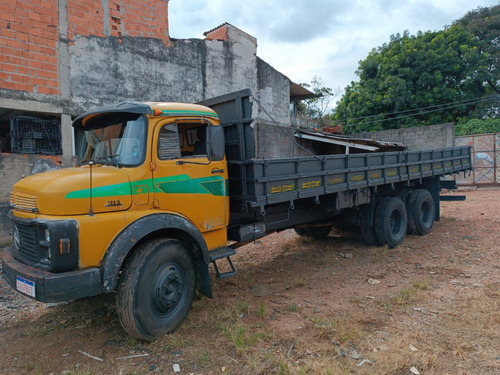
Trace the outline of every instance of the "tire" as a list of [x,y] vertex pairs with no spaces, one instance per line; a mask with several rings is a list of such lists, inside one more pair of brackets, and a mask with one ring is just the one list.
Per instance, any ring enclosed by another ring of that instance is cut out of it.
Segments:
[[332,228],[331,224],[327,226],[307,227],[303,227],[295,228],[294,229],[297,234],[302,237],[318,240],[326,239],[330,233],[332,229]]
[[127,264],[121,276],[117,296],[117,310],[120,323],[127,333],[139,339],[147,341],[154,341],[164,334],[173,332],[180,326],[187,316],[194,297],[196,282],[195,266],[192,256],[179,240],[172,239],[155,239],[140,246]]
[[435,205],[432,196],[428,190],[422,189],[413,191],[408,200],[407,208],[408,220],[408,231],[410,234],[423,235],[428,234],[431,230],[434,224],[435,214]]
[[[375,232],[374,224],[372,220],[372,225],[370,226],[361,224],[360,228],[360,232],[363,240],[367,245],[374,246],[382,246],[383,244],[378,242]],[[374,205],[376,211],[376,209],[380,203],[380,202],[384,200],[384,198],[377,198]]]
[[402,200],[397,197],[386,197],[378,204],[375,210],[374,221],[375,235],[379,244],[383,245],[387,244],[389,248],[393,248],[399,245],[404,240],[407,229],[407,213],[406,208]]
[[361,225],[360,230],[363,241],[368,245],[373,246],[378,246],[379,244],[376,237],[374,229],[374,227],[372,226]]

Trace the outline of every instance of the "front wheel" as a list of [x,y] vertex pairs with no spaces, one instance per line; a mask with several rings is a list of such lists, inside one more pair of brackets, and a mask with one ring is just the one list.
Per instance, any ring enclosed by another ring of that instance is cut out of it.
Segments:
[[117,298],[117,311],[120,322],[125,331],[132,336],[147,341],[154,341],[164,334],[172,332],[180,326],[187,316],[194,297],[196,278],[195,268],[192,256],[180,241],[173,239],[155,239],[140,246],[127,264],[121,276]]

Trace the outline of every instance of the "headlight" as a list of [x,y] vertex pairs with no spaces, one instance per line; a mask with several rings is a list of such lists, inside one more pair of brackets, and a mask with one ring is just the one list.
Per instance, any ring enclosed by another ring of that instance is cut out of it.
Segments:
[[21,239],[20,236],[17,226],[14,226],[13,233],[13,242],[16,249],[19,250],[20,246]]
[[50,244],[50,231],[47,229],[45,229],[45,241]]

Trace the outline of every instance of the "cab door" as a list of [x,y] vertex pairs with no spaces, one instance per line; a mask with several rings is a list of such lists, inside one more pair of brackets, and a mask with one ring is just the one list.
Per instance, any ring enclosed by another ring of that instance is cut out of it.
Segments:
[[167,120],[159,123],[155,126],[152,151],[155,207],[161,210],[173,212],[186,217],[204,234],[209,249],[226,245],[226,227],[228,223],[229,201],[227,190],[227,170],[225,160],[217,161],[209,161],[206,151],[209,147],[197,147],[197,154],[194,145],[187,144],[187,131],[196,128],[198,136],[190,138],[192,142],[206,142],[202,134],[206,134],[208,122],[207,120],[193,121]]

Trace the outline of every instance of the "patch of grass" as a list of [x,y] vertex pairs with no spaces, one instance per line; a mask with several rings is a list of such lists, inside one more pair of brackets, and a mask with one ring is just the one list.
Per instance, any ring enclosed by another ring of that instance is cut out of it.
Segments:
[[244,316],[249,317],[252,313],[252,308],[250,300],[239,300],[232,304],[214,308],[213,315],[219,323],[226,323],[235,322]]
[[194,343],[193,339],[185,336],[179,333],[175,333],[167,336],[168,340],[167,348],[171,348],[169,349],[174,350],[181,348],[191,347]]
[[15,358],[13,362],[12,367],[17,370],[23,370],[30,371],[34,370],[36,366],[35,365],[34,363],[30,361],[26,361],[22,359]]
[[238,315],[242,315],[241,314],[249,316],[251,313],[251,305],[249,300],[239,300],[241,301],[237,301],[235,305],[236,312]]
[[25,336],[43,336],[47,335],[52,331],[54,330],[54,327],[50,325],[46,324],[37,324],[32,326],[22,334]]
[[325,319],[311,318],[310,321],[316,330],[320,330],[322,332],[316,337],[323,338],[329,338],[342,344],[356,341],[364,336],[362,325],[354,319],[349,319],[349,320],[339,316],[332,319]]
[[199,350],[201,351],[196,351],[194,354],[196,360],[200,367],[203,367],[208,364],[209,357],[209,353],[207,350],[203,349]]
[[[489,296],[482,290],[473,290],[456,296],[452,304],[448,304],[443,310],[433,314],[433,318],[422,321],[412,320],[412,324],[402,327],[392,325],[384,332],[384,338],[378,340],[384,349],[371,354],[372,364],[370,373],[406,374],[411,366],[415,366],[421,373],[434,374],[454,373],[458,370],[464,373],[472,369],[479,374],[489,374],[498,373],[498,362],[497,358],[498,327],[500,323],[500,300],[497,295]],[[408,350],[409,343],[420,349],[414,352]],[[372,347],[377,345],[371,342]],[[385,339],[390,336],[390,340]]]
[[305,280],[301,278],[297,279],[296,279],[290,282],[290,289],[299,288],[301,288],[305,286],[306,284]]
[[238,351],[238,352],[242,353],[249,349],[253,347],[259,342],[263,339],[264,335],[260,330],[253,329],[249,329],[250,327],[241,323],[238,323],[224,327],[224,332]]
[[299,310],[298,306],[293,304],[291,304],[286,306],[286,311],[291,312],[298,312]]
[[394,309],[400,309],[404,312],[406,312],[410,304],[415,302],[419,299],[421,290],[427,290],[430,285],[430,279],[424,279],[422,280],[418,280],[413,283],[411,287],[401,289],[397,294],[392,296],[388,299],[380,300],[379,303],[384,309],[387,315],[392,315]]
[[341,344],[349,342],[353,342],[357,340],[364,335],[361,326],[355,322],[351,321],[347,321],[342,318],[337,318],[333,323],[333,329],[335,333],[335,337]]
[[259,305],[259,309],[257,313],[260,318],[265,318],[266,314],[266,307],[264,303],[262,302],[260,302]]
[[280,375],[286,375],[290,374],[290,369],[287,362],[285,360],[281,359],[278,364],[278,369],[277,374]]
[[134,348],[139,345],[140,345],[141,342],[136,338],[132,336],[127,336],[125,340],[125,344],[130,348]]
[[413,283],[414,288],[422,290],[426,290],[429,289],[431,280],[429,279],[431,278],[427,278],[423,279],[417,280]]

